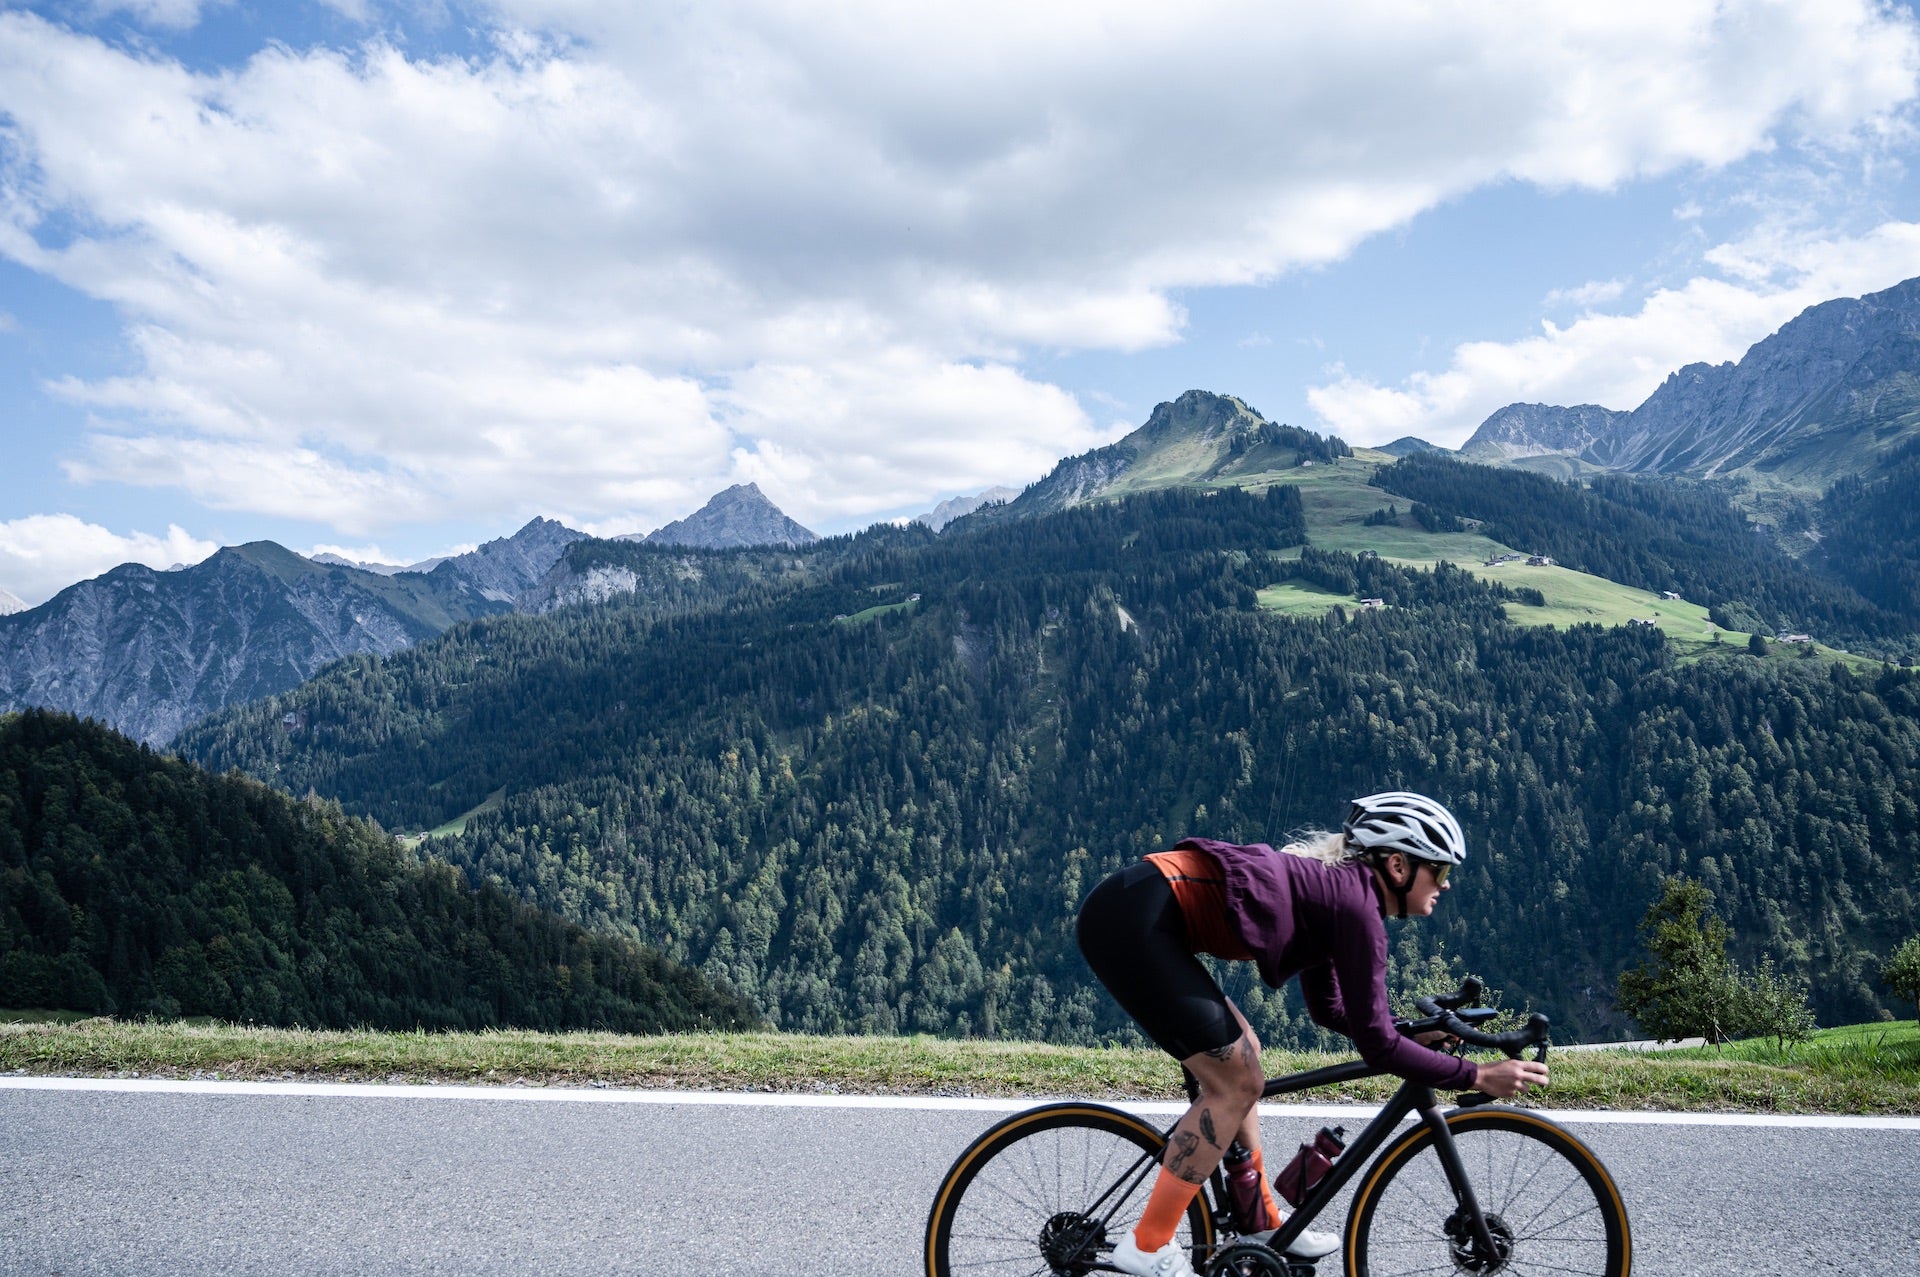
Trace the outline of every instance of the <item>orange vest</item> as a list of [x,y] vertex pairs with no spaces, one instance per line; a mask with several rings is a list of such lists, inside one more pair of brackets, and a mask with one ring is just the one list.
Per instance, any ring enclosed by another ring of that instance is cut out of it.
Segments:
[[1254,955],[1233,929],[1228,917],[1224,873],[1218,861],[1205,850],[1190,848],[1151,854],[1144,858],[1156,867],[1168,881],[1181,912],[1188,939],[1194,951],[1225,959],[1251,959]]

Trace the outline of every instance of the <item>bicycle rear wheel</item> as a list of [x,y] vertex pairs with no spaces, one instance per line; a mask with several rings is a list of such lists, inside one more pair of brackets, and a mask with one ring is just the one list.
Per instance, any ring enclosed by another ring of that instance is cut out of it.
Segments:
[[[927,1277],[1034,1277],[1038,1274],[1083,1277],[1136,1224],[1158,1172],[1157,1155],[1165,1143],[1160,1132],[1129,1113],[1097,1105],[1070,1103],[1044,1106],[1015,1115],[991,1128],[958,1157],[939,1188],[927,1223]],[[1197,1269],[1215,1238],[1210,1207],[1204,1190],[1189,1208],[1176,1240],[1190,1250]]]
[[1415,1274],[1489,1273],[1627,1277],[1632,1245],[1624,1203],[1602,1163],[1581,1141],[1548,1120],[1525,1110],[1487,1107],[1450,1112],[1446,1122],[1500,1254],[1483,1255],[1449,1185],[1429,1131],[1424,1125],[1390,1146],[1370,1168],[1355,1195],[1344,1241],[1349,1277],[1411,1277]]

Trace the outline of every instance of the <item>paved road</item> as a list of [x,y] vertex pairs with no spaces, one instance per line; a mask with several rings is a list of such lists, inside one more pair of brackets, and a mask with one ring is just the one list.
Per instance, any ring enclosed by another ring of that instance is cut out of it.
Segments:
[[[932,1188],[956,1153],[996,1115],[975,1111],[386,1098],[378,1095],[198,1094],[15,1089],[0,1078],[0,1272],[10,1275],[293,1273],[793,1274],[797,1277],[912,1277]],[[1920,1130],[1582,1124],[1576,1129],[1606,1160],[1627,1195],[1636,1233],[1635,1274],[1914,1274],[1920,1265]],[[1318,1124],[1309,1117],[1268,1118],[1268,1148],[1287,1148]]]

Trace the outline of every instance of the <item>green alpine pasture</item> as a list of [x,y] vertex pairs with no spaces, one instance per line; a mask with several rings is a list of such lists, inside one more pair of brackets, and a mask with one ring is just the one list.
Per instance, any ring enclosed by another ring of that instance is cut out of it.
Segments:
[[[1181,1096],[1178,1066],[1156,1050],[1128,1047],[1071,1047],[1009,1041],[958,1040],[928,1036],[814,1036],[758,1032],[633,1036],[608,1033],[326,1031],[54,1017],[0,1012],[0,1074],[648,1088],[836,1093],[1171,1100]],[[1687,1050],[1589,1050],[1549,1054],[1552,1083],[1530,1097],[1540,1107],[1791,1113],[1920,1115],[1920,1031],[1911,1021],[1835,1027],[1782,1051],[1759,1041]],[[1397,1081],[1378,1077],[1297,1097],[1307,1102],[1379,1101]],[[1269,1049],[1264,1060],[1269,1074],[1295,1072],[1351,1057]]]
[[[1476,532],[1428,533],[1411,520],[1408,501],[1368,485],[1384,455],[1361,448],[1352,459],[1259,476],[1262,483],[1282,483],[1299,488],[1310,541],[1316,548],[1357,554],[1370,551],[1391,562],[1425,570],[1447,561],[1481,578],[1518,589],[1535,588],[1544,596],[1545,605],[1508,604],[1506,614],[1516,624],[1564,627],[1580,624],[1611,626],[1650,623],[1666,637],[1683,660],[1726,650],[1744,651],[1751,634],[1718,628],[1708,617],[1708,608],[1558,565],[1530,565],[1523,557],[1530,547],[1509,547]],[[1294,579],[1258,591],[1260,607],[1291,617],[1321,617],[1338,605],[1351,612],[1359,600]],[[1860,669],[1878,668],[1879,662],[1816,643],[1773,646],[1772,659],[1793,659],[1809,648],[1821,659],[1838,660]],[[1391,505],[1399,508],[1399,523],[1367,525],[1364,519]]]

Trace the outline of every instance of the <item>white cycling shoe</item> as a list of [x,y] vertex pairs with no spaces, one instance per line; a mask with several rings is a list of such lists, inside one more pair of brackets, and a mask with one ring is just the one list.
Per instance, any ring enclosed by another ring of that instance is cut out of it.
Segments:
[[[1308,1229],[1301,1232],[1283,1253],[1290,1258],[1306,1260],[1316,1260],[1339,1249],[1341,1239],[1335,1234]],[[1249,1239],[1265,1245],[1271,1245],[1271,1240],[1278,1229],[1251,1234]]]
[[1134,1277],[1198,1277],[1191,1265],[1188,1252],[1175,1240],[1153,1252],[1141,1251],[1130,1229],[1106,1260],[1111,1266]]

